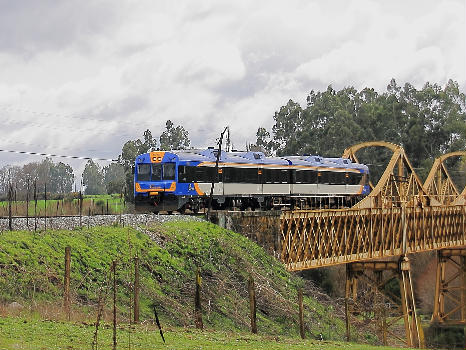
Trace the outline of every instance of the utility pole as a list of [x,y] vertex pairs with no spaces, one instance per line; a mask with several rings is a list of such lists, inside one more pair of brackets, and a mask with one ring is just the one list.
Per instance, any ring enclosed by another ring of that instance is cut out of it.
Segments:
[[213,193],[216,179],[218,178],[218,165],[221,153],[221,147],[223,142],[223,138],[226,131],[230,129],[227,125],[223,131],[220,136],[218,143],[218,148],[216,158],[215,171],[212,177],[212,180],[210,194],[208,204],[208,210],[206,215],[206,219],[209,220],[210,218],[211,207],[212,205]]
[[226,151],[229,152],[231,151],[231,143],[230,134],[230,130],[229,126],[225,127],[227,128],[227,134],[226,147]]

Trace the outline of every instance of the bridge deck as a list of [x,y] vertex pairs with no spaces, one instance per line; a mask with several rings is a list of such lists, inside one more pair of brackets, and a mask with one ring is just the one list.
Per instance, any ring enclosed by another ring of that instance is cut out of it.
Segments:
[[284,212],[282,216],[282,259],[289,270],[295,271],[352,262],[397,256],[408,253],[413,253],[446,248],[454,248],[466,245],[466,206],[462,205],[431,207],[392,207],[394,208],[325,210]]

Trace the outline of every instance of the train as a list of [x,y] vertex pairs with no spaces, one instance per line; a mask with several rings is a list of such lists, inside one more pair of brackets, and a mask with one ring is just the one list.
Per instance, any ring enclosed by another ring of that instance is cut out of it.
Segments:
[[196,213],[207,208],[212,190],[211,208],[217,210],[257,210],[312,208],[336,205],[347,205],[368,194],[370,190],[368,183],[369,170],[366,165],[352,162],[345,158],[329,158],[313,155],[270,157],[261,152],[249,151],[221,151],[210,147],[206,149],[198,149],[163,151],[154,151],[138,155],[135,160],[134,173],[134,197],[136,210],[142,212],[189,212]]

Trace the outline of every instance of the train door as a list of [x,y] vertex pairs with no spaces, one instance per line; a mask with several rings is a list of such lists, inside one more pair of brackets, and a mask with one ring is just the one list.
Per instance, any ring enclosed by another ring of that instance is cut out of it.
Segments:
[[257,194],[262,195],[263,195],[263,169],[262,167],[258,167],[257,172]]
[[165,190],[170,190],[175,191],[173,190],[177,187],[172,185],[174,184],[172,183],[176,182],[176,163],[172,162],[162,163],[162,174],[163,186]]
[[[224,191],[223,172],[223,168],[219,167],[217,171],[217,175],[216,180],[214,186],[214,190],[213,194],[218,196],[222,196],[224,195]],[[214,170],[215,172],[215,167]]]

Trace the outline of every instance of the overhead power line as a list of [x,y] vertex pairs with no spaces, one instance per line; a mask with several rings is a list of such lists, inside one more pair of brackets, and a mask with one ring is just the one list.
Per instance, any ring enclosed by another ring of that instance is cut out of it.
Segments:
[[55,157],[71,159],[88,160],[93,160],[104,161],[115,162],[118,160],[116,159],[101,158],[91,157],[72,156],[64,155],[60,155],[43,153],[35,152],[22,151],[8,150],[4,150],[0,149],[0,152],[19,154],[34,155],[50,157]]

